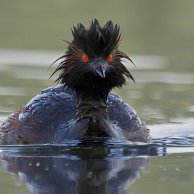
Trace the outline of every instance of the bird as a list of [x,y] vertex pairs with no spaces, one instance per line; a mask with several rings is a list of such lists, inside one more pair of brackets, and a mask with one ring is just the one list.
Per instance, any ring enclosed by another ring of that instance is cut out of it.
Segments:
[[90,22],[88,29],[81,22],[71,28],[72,36],[72,41],[65,41],[67,44],[67,51],[53,63],[60,61],[59,64],[51,76],[57,73],[58,76],[55,85],[45,89],[33,98],[22,108],[16,112],[11,114],[0,126],[0,144],[28,144],[63,143],[70,140],[85,138],[112,138],[123,141],[140,142],[150,142],[150,131],[140,119],[140,118],[134,109],[123,101],[121,97],[112,92],[112,88],[119,88],[126,84],[126,79],[136,82],[132,75],[123,63],[123,59],[133,63],[127,54],[119,50],[119,45],[121,41],[121,37],[120,26],[109,20],[102,26],[96,18]]

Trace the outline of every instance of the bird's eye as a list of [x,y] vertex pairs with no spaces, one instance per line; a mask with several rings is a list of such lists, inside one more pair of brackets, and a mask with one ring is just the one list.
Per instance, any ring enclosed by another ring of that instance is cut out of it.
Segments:
[[86,63],[87,62],[89,61],[89,57],[85,54],[83,54],[82,57],[82,62]]
[[112,62],[113,61],[113,57],[111,53],[107,58],[107,59],[108,62]]

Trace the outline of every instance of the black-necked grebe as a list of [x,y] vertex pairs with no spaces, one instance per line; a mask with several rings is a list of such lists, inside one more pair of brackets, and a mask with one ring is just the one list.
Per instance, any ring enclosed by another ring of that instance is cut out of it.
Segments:
[[113,25],[112,21],[108,21],[104,26],[100,26],[98,20],[93,20],[88,30],[81,23],[72,29],[73,41],[68,43],[68,47],[66,53],[57,60],[62,60],[54,73],[60,72],[58,79],[56,81],[61,83],[56,86],[45,89],[38,95],[33,98],[24,108],[17,112],[10,115],[6,121],[0,126],[0,140],[1,144],[22,144],[45,143],[62,143],[69,139],[74,139],[88,137],[105,137],[109,136],[114,138],[135,141],[147,142],[150,140],[149,129],[141,122],[137,113],[118,96],[112,93],[111,90],[116,87],[121,87],[125,82],[125,76],[134,81],[134,79],[122,62],[123,57],[132,62],[130,58],[124,53],[118,50],[121,35],[118,25]]

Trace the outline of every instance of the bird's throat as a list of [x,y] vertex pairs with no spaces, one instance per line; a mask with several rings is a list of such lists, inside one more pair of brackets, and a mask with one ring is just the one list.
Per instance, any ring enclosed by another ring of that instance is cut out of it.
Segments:
[[84,123],[85,123],[86,133],[85,135],[88,136],[107,136],[111,135],[106,133],[110,130],[106,128],[111,128],[111,126],[109,122],[107,109],[106,100],[102,98],[102,99],[95,100],[97,99],[92,99],[85,97],[79,97],[78,99],[77,116],[76,114],[77,120],[77,122]]
[[86,99],[82,99],[81,102],[79,99],[77,110],[77,114],[78,118],[90,117],[94,117],[103,116],[106,118],[108,117],[107,110],[107,106],[105,101],[95,101]]

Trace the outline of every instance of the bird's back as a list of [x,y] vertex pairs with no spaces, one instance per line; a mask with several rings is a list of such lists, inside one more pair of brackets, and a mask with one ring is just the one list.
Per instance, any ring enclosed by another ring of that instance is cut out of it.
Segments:
[[[59,137],[71,124],[71,121],[75,119],[77,106],[77,98],[75,93],[71,89],[67,89],[63,83],[54,87],[51,87],[44,90],[41,93],[30,100],[24,108],[17,112],[10,115],[6,121],[1,125],[0,136],[0,142],[5,144],[7,143],[11,144],[15,143],[62,143],[60,139],[60,142],[56,137],[56,133]],[[123,102],[123,100],[117,95],[110,93],[107,99],[107,107],[109,119],[110,123],[115,127],[119,127],[128,134],[134,136],[131,138],[133,141],[137,140],[142,141],[144,138],[144,142],[148,137],[147,132],[147,128],[141,122],[137,114],[132,107]],[[143,136],[142,133],[146,133]]]

